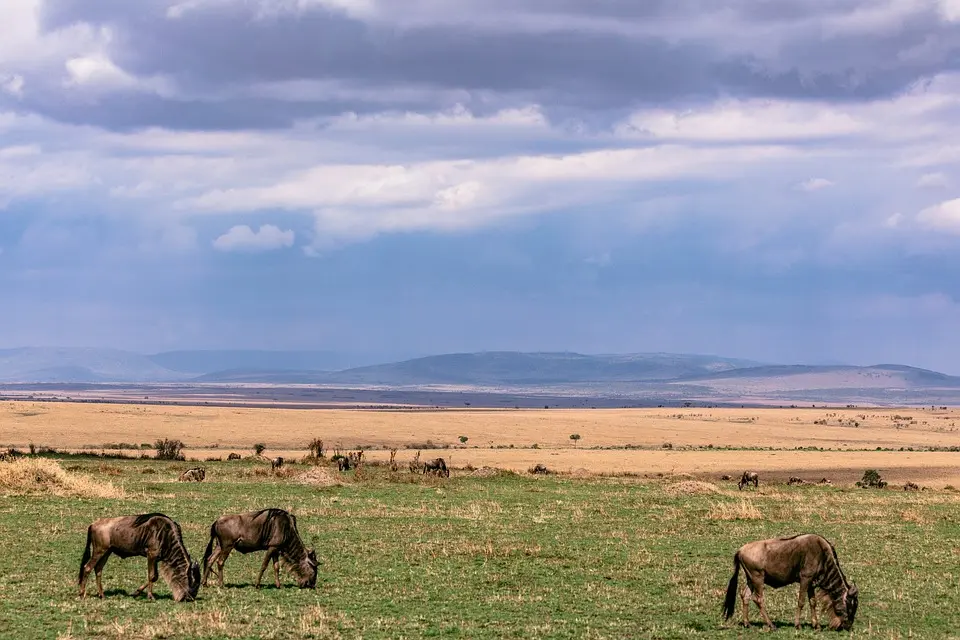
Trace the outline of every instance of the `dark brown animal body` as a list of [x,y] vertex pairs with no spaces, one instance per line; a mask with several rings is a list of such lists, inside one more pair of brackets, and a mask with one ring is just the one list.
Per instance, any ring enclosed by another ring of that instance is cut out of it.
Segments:
[[338,470],[342,472],[350,469],[351,467],[349,458],[341,456],[341,457],[337,459]]
[[758,487],[759,481],[758,475],[756,472],[744,471],[743,474],[738,482],[738,489],[741,490],[745,486],[752,483],[756,487]]
[[435,473],[439,476],[444,476],[449,477],[450,473],[442,456],[435,459],[428,461],[423,464],[423,474],[431,473]]
[[836,630],[849,630],[853,625],[858,606],[858,587],[853,583],[848,581],[842,571],[833,544],[817,534],[804,534],[796,536],[755,541],[741,546],[734,555],[734,572],[729,582],[723,607],[724,618],[728,619],[734,614],[739,574],[743,569],[745,581],[741,594],[744,626],[749,626],[748,610],[750,598],[757,604],[768,628],[775,628],[764,607],[763,585],[778,588],[795,583],[800,583],[795,625],[799,629],[805,596],[809,600],[814,628],[819,628],[814,589],[819,588],[829,604],[827,610],[831,618],[830,628]]
[[150,600],[154,599],[152,588],[158,576],[158,565],[177,602],[194,600],[200,586],[200,567],[190,556],[183,542],[180,525],[164,514],[151,513],[134,516],[128,516],[98,519],[88,527],[87,540],[81,563],[78,580],[81,598],[86,596],[86,580],[91,570],[95,571],[99,598],[104,598],[101,576],[104,567],[111,553],[115,554],[122,559],[135,556],[147,557],[148,581],[136,590],[135,596],[146,590]]
[[242,514],[220,516],[211,526],[210,539],[203,558],[203,583],[206,584],[210,570],[217,563],[219,584],[223,586],[223,567],[228,556],[234,550],[244,554],[257,551],[267,551],[255,585],[260,588],[262,576],[271,560],[273,561],[276,587],[280,588],[279,568],[278,563],[281,559],[296,577],[301,588],[314,588],[317,575],[317,558],[314,550],[306,550],[299,536],[295,516],[284,510],[271,508]]
[[191,481],[202,482],[205,478],[205,469],[201,467],[197,467],[185,471],[178,477],[178,481],[184,482]]
[[241,455],[235,452],[233,452],[228,455],[227,459],[228,461],[235,460],[241,460]]
[[278,457],[271,460],[271,470],[274,471],[283,467],[284,461],[284,457]]

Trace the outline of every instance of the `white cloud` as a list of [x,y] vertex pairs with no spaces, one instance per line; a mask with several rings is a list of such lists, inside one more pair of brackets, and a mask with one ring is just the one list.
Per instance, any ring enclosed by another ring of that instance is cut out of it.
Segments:
[[904,216],[899,212],[891,215],[884,220],[883,226],[887,228],[894,229],[898,228],[903,220]]
[[290,247],[294,244],[295,235],[292,230],[283,231],[273,225],[267,224],[261,226],[255,233],[248,225],[236,225],[213,241],[213,247],[218,250],[226,252],[261,252]]
[[941,172],[923,174],[917,181],[917,186],[921,188],[944,188],[948,186],[948,180],[945,174]]
[[796,186],[800,190],[811,192],[821,190],[835,185],[835,182],[825,178],[811,178],[800,183]]
[[922,225],[928,228],[935,230],[945,231],[953,233],[960,233],[960,198],[948,200],[924,209],[917,214],[917,221]]
[[68,73],[68,84],[85,85],[128,86],[136,83],[135,79],[118,67],[107,57],[100,55],[74,57],[64,62]]
[[25,85],[25,81],[22,75],[16,74],[12,74],[6,76],[0,75],[0,90],[15,97],[20,98],[23,96],[23,90]]

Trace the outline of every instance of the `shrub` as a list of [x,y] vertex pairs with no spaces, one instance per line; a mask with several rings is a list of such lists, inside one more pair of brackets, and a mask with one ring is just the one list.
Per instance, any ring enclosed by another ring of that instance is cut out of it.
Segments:
[[458,438],[461,444],[466,444],[469,439],[467,436],[462,435]]
[[181,461],[186,459],[182,452],[184,445],[182,441],[175,439],[159,439],[153,444],[156,451],[155,458],[162,460],[176,460]]
[[311,452],[311,455],[315,458],[323,458],[325,454],[324,441],[319,438],[315,438],[309,443],[308,447]]
[[873,469],[869,469],[864,472],[862,479],[857,484],[857,486],[864,487],[884,488],[887,484],[887,482],[883,480],[879,472]]
[[266,448],[265,443],[257,443],[253,445],[253,449],[256,455],[258,456],[262,455]]

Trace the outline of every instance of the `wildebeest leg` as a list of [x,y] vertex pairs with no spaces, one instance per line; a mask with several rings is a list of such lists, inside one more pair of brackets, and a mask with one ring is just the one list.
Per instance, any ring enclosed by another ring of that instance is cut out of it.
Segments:
[[107,550],[98,555],[94,554],[84,567],[84,571],[82,579],[80,582],[80,597],[84,598],[86,594],[86,583],[88,576],[91,571],[95,571],[98,589],[98,597],[104,598],[101,579],[102,570],[111,552]]
[[764,619],[766,624],[769,629],[774,629],[775,627],[768,615],[765,608],[763,592],[764,586],[764,575],[763,571],[753,571],[744,569],[747,579],[746,581],[749,585],[749,589],[752,593],[752,598],[759,608],[761,615]]
[[795,626],[798,630],[801,629],[801,620],[802,612],[807,594],[807,588],[809,584],[809,580],[801,577],[798,593],[798,598],[797,609],[795,619]]
[[136,596],[140,595],[146,588],[149,600],[155,600],[152,591],[152,584],[157,578],[157,563],[156,556],[148,554],[147,559],[147,567],[148,571],[147,582],[145,583],[135,591],[133,595]]
[[262,576],[266,570],[273,556],[276,551],[274,548],[268,548],[267,552],[266,554],[256,581],[256,587],[260,589]]
[[749,586],[749,577],[745,575],[745,580],[741,590],[742,613],[743,619],[742,624],[746,627],[750,627],[749,616],[749,604],[752,593]]
[[224,588],[224,565],[233,548],[233,545],[225,545],[220,548],[220,552],[217,561],[219,586]]
[[807,590],[807,595],[809,602],[813,627],[818,630],[820,627],[816,608],[815,587],[811,583]]
[[273,565],[275,576],[275,585],[278,590],[281,586],[279,574],[279,551],[273,555]]

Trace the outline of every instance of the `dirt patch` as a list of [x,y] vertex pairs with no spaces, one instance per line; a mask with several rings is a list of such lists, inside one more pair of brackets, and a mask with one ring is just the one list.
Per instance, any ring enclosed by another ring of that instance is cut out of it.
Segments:
[[56,461],[46,459],[24,458],[15,461],[0,463],[0,491],[7,495],[23,495],[46,494],[52,495],[97,498],[125,498],[124,491],[105,480],[78,473],[65,471]]

